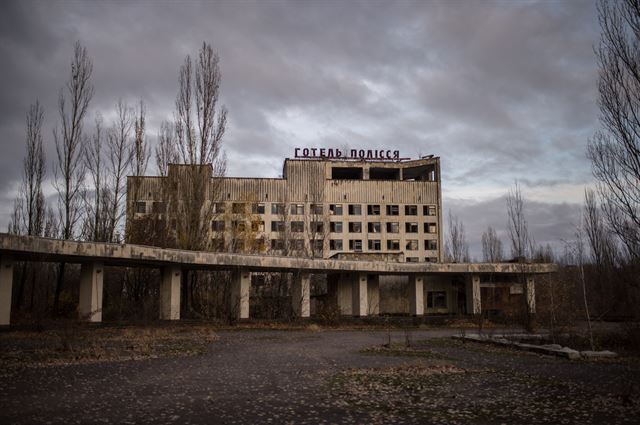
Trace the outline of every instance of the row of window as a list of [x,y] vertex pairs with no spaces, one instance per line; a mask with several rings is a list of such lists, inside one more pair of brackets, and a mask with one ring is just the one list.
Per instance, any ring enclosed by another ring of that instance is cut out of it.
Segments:
[[[366,223],[368,233],[382,233],[382,223],[378,222],[370,222]],[[348,233],[362,233],[363,229],[362,222],[348,222]],[[290,231],[294,233],[304,232],[304,221],[290,221]],[[285,221],[271,221],[271,232],[284,232],[286,228]],[[319,221],[311,221],[309,230],[313,233],[322,233],[324,230],[324,223]],[[400,222],[389,222],[384,225],[387,233],[400,233]],[[419,223],[415,222],[406,222],[404,227],[406,233],[419,233]],[[343,222],[329,222],[329,231],[333,233],[343,233]],[[265,230],[265,221],[251,221],[251,231],[261,232]],[[436,223],[423,223],[424,233],[429,234],[433,234],[437,233],[437,227]],[[225,231],[225,220],[216,220],[212,222],[212,231]],[[231,222],[233,229],[240,231],[245,231],[247,223],[245,221],[235,220]]]
[[[360,239],[350,239],[348,243],[349,250],[354,251],[362,251],[363,245],[363,241]],[[367,247],[369,251],[380,251],[382,246],[381,240],[375,239],[369,239],[367,242]],[[343,250],[343,239],[329,239],[329,249],[337,251]],[[405,240],[404,249],[408,251],[417,251],[419,248],[419,240]],[[401,244],[400,240],[386,240],[386,246],[387,250],[398,251],[401,249]],[[437,240],[424,240],[424,250],[437,250]]]
[[[247,213],[249,205],[252,214],[265,214],[266,208],[265,203],[248,203],[236,202],[231,204],[231,212],[238,214]],[[286,204],[282,203],[271,203],[271,214],[276,215],[285,215]],[[290,204],[289,211],[291,215],[305,215],[305,204]],[[362,215],[363,209],[361,204],[347,204],[347,211],[348,215]],[[343,204],[329,204],[329,215],[344,215]],[[404,215],[409,216],[418,216],[419,205],[404,205]],[[367,215],[381,215],[381,205],[373,204],[366,205]],[[400,216],[400,205],[386,205],[386,215],[391,216]],[[423,215],[428,216],[436,216],[436,205],[423,205],[422,208]],[[324,214],[324,208],[322,204],[310,204],[310,213],[316,215],[320,215]],[[214,204],[213,208],[213,212],[218,214],[226,212],[226,204],[222,202]]]

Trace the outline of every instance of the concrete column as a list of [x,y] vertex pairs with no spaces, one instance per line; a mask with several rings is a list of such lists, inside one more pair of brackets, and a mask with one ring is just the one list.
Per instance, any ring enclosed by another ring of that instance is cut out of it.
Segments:
[[526,276],[526,288],[524,296],[525,296],[529,311],[529,313],[534,314],[536,313],[535,290],[535,279],[533,275]]
[[380,306],[379,279],[379,275],[368,275],[367,285],[368,303],[368,314],[376,316],[380,314]]
[[368,296],[367,292],[368,286],[367,273],[355,273],[351,275],[352,283],[352,315],[358,317],[367,316],[368,312]]
[[341,315],[351,315],[352,311],[352,285],[348,274],[334,273],[327,276],[328,290],[328,295],[338,308]]
[[180,267],[176,266],[166,266],[162,268],[161,274],[160,295],[160,320],[180,320],[180,295],[182,271]]
[[310,317],[310,274],[301,272],[294,276],[291,289],[292,299],[292,305],[294,313],[297,317],[306,318]]
[[415,275],[409,275],[409,311],[411,315],[416,316],[420,316],[424,315],[424,289],[423,276]]
[[13,259],[9,256],[3,255],[0,259],[0,325],[10,325],[11,308],[13,275]]
[[466,294],[467,314],[472,314],[474,315],[481,314],[481,300],[480,279],[480,275],[472,275],[466,279]]
[[250,293],[251,273],[245,269],[236,269],[232,274],[230,306],[232,312],[234,312],[235,317],[239,319],[249,319],[249,301]]
[[104,272],[103,264],[99,262],[91,262],[89,263],[83,263],[81,267],[80,282],[79,311],[80,320],[92,322],[102,322],[103,286],[103,278]]

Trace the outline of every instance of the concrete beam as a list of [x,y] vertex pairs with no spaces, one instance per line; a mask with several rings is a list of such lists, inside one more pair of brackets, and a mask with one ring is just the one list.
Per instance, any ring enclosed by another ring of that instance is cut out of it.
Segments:
[[467,278],[466,285],[466,294],[467,314],[472,314],[474,315],[481,314],[481,300],[480,279],[480,275],[474,274]]
[[368,314],[376,316],[379,315],[380,309],[380,292],[379,275],[368,275],[367,287],[368,299]]
[[368,316],[368,282],[366,273],[355,273],[351,274],[352,286],[352,315],[358,317]]
[[88,263],[83,263],[81,267],[80,281],[79,316],[80,320],[92,322],[102,322],[103,292],[103,264],[100,262],[90,262]]
[[411,315],[416,316],[420,316],[424,315],[424,289],[423,276],[417,275],[409,275],[409,311]]
[[246,269],[235,269],[232,274],[230,305],[230,308],[234,315],[238,319],[249,319],[249,301],[250,293],[251,273]]
[[162,268],[161,274],[160,295],[160,320],[180,320],[180,294],[182,271],[180,267],[176,266],[167,266]]
[[310,274],[302,272],[301,273],[295,274],[292,283],[291,291],[292,297],[292,305],[295,316],[303,318],[306,318],[310,317]]
[[2,255],[0,258],[0,325],[10,325],[12,295],[13,273],[13,261],[11,257],[7,255]]
[[534,276],[530,275],[526,277],[525,294],[527,304],[528,308],[530,314],[536,314],[535,289],[535,280]]

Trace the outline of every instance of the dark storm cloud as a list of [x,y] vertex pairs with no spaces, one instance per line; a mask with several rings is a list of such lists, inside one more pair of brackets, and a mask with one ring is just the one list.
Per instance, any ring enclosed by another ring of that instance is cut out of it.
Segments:
[[[398,2],[394,3],[348,2],[119,2],[0,2],[0,70],[1,75],[0,126],[3,154],[0,158],[1,191],[10,199],[10,190],[16,187],[23,150],[24,116],[29,104],[39,97],[46,110],[45,140],[50,164],[54,154],[51,130],[57,121],[56,100],[67,76],[74,41],[80,39],[93,59],[95,92],[87,130],[99,110],[108,122],[119,97],[132,104],[142,97],[148,105],[149,136],[153,143],[161,120],[171,119],[177,87],[178,68],[187,54],[194,54],[203,41],[211,42],[220,55],[223,75],[222,99],[229,110],[229,125],[225,143],[229,161],[229,174],[273,177],[281,174],[282,158],[292,154],[294,146],[394,147],[409,156],[432,153],[442,157],[444,191],[473,192],[480,185],[506,189],[516,178],[533,187],[552,187],[559,184],[582,185],[591,179],[583,148],[596,123],[596,68],[592,47],[598,36],[594,5],[586,2]],[[4,206],[0,227],[8,220]]]

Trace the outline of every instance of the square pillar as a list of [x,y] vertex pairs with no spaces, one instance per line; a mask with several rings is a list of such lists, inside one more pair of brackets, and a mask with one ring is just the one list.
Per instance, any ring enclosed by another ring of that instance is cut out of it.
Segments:
[[536,314],[535,289],[535,279],[533,275],[526,276],[526,286],[524,296],[526,297],[526,301],[528,308],[528,314]]
[[415,275],[409,275],[409,311],[411,315],[416,316],[420,316],[424,315],[424,289],[423,276]]
[[250,293],[251,273],[245,269],[237,269],[232,272],[230,306],[230,310],[237,319],[249,319],[249,299]]
[[10,325],[11,308],[13,275],[13,259],[9,256],[3,255],[0,259],[0,325]]
[[366,273],[355,273],[351,275],[352,287],[352,315],[358,317],[367,316],[368,312],[368,281]]
[[380,301],[379,284],[379,275],[368,275],[367,287],[368,299],[368,314],[376,316],[380,314],[379,305]]
[[102,322],[103,284],[103,264],[100,262],[91,262],[89,263],[83,263],[81,267],[80,281],[79,312],[80,320],[92,322]]
[[295,274],[292,283],[291,291],[292,297],[292,305],[295,316],[303,318],[307,318],[310,317],[310,274],[301,272],[296,274]]
[[161,271],[160,298],[160,320],[180,320],[180,295],[182,271],[180,267],[176,266],[164,266]]
[[330,300],[337,306],[341,315],[351,315],[352,309],[352,285],[348,274],[336,273],[332,273],[327,276],[328,295]]
[[467,314],[472,314],[474,315],[481,314],[481,300],[480,279],[480,275],[471,275],[466,281],[466,306]]

